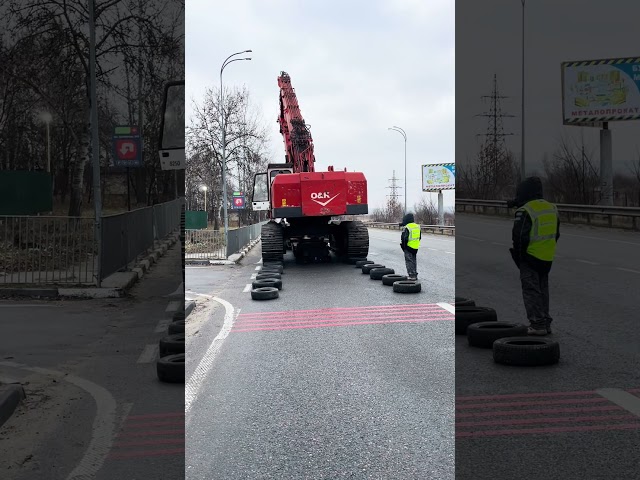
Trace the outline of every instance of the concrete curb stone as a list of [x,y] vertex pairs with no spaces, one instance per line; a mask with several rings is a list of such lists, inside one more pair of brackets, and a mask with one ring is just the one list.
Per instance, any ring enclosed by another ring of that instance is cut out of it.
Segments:
[[12,415],[18,406],[26,397],[23,387],[20,385],[9,384],[11,385],[0,385],[0,426],[2,426]]

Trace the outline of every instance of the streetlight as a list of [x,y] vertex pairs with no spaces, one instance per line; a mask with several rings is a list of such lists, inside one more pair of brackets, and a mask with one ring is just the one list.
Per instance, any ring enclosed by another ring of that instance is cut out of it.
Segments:
[[522,51],[521,94],[521,154],[520,179],[521,181],[526,178],[525,167],[525,52],[524,47],[525,11],[525,0],[521,0],[522,8]]
[[202,191],[204,191],[204,207],[205,213],[207,210],[207,187],[208,186],[204,185],[200,188],[202,188]]
[[395,126],[392,128],[388,128],[388,130],[395,131],[399,133],[404,137],[405,149],[404,151],[405,155],[405,162],[404,175],[405,185],[404,187],[405,193],[403,214],[406,214],[407,208],[407,173],[406,150],[406,145],[407,139],[406,132],[400,127]]
[[44,121],[46,125],[47,145],[47,172],[49,173],[51,172],[50,149],[50,124],[52,120],[52,115],[48,112],[41,112],[40,118]]
[[221,117],[222,139],[222,171],[223,193],[224,221],[224,229],[225,245],[228,245],[228,214],[227,203],[226,168],[226,136],[224,122],[223,88],[222,77],[223,72],[226,66],[235,61],[250,60],[252,59],[248,57],[229,60],[233,57],[245,53],[251,53],[253,50],[247,50],[235,53],[226,58],[221,67],[220,72],[220,103]]

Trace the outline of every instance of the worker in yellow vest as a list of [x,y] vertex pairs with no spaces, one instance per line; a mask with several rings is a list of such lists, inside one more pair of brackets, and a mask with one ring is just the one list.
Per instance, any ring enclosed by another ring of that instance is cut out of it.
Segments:
[[408,279],[416,281],[418,276],[417,267],[417,255],[420,244],[421,236],[421,230],[419,225],[414,222],[414,215],[408,212],[403,218],[403,222],[399,225],[404,227],[401,237],[401,247],[404,253]]
[[556,245],[560,235],[560,225],[557,207],[553,204],[543,199],[543,191],[541,179],[537,177],[529,177],[519,184],[515,200],[507,203],[512,207],[517,207],[512,233],[513,246],[510,250],[513,260],[519,269],[525,310],[530,324],[528,335],[546,335],[552,333],[550,327],[552,320],[549,311],[549,275],[555,255]]

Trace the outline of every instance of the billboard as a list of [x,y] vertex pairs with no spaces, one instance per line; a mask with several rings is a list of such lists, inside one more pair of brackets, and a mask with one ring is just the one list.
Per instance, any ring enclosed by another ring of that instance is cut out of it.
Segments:
[[455,189],[455,164],[451,163],[444,164],[431,164],[422,166],[422,190],[425,192],[437,192],[442,190]]
[[592,125],[602,122],[632,120],[640,119],[640,57],[597,60],[562,62],[561,72],[563,111],[563,125]]

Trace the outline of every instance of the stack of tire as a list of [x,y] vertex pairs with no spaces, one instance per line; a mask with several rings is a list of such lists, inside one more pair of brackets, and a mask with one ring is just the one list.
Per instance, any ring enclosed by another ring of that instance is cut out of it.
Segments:
[[279,298],[279,291],[283,289],[282,276],[284,272],[284,266],[283,262],[270,262],[268,263],[264,263],[252,284],[251,296],[253,300],[271,300]]
[[368,274],[371,280],[381,281],[384,286],[392,286],[394,292],[399,293],[419,293],[421,290],[421,283],[418,281],[409,280],[407,276],[396,274],[394,269],[388,268],[384,265],[375,263],[374,261],[364,258],[349,258],[348,263],[355,264],[355,268],[360,268],[363,274]]
[[185,311],[178,311],[173,316],[172,322],[168,325],[168,335],[160,339],[159,344],[159,358],[156,365],[158,379],[163,382],[170,383],[185,383]]
[[493,308],[476,306],[475,301],[462,297],[455,297],[455,335],[466,335],[469,346],[493,350],[493,358],[496,363],[515,366],[535,366],[552,365],[559,362],[560,355],[559,344],[551,339],[539,337],[535,338],[527,335],[528,326],[509,322],[498,321],[497,312]]

